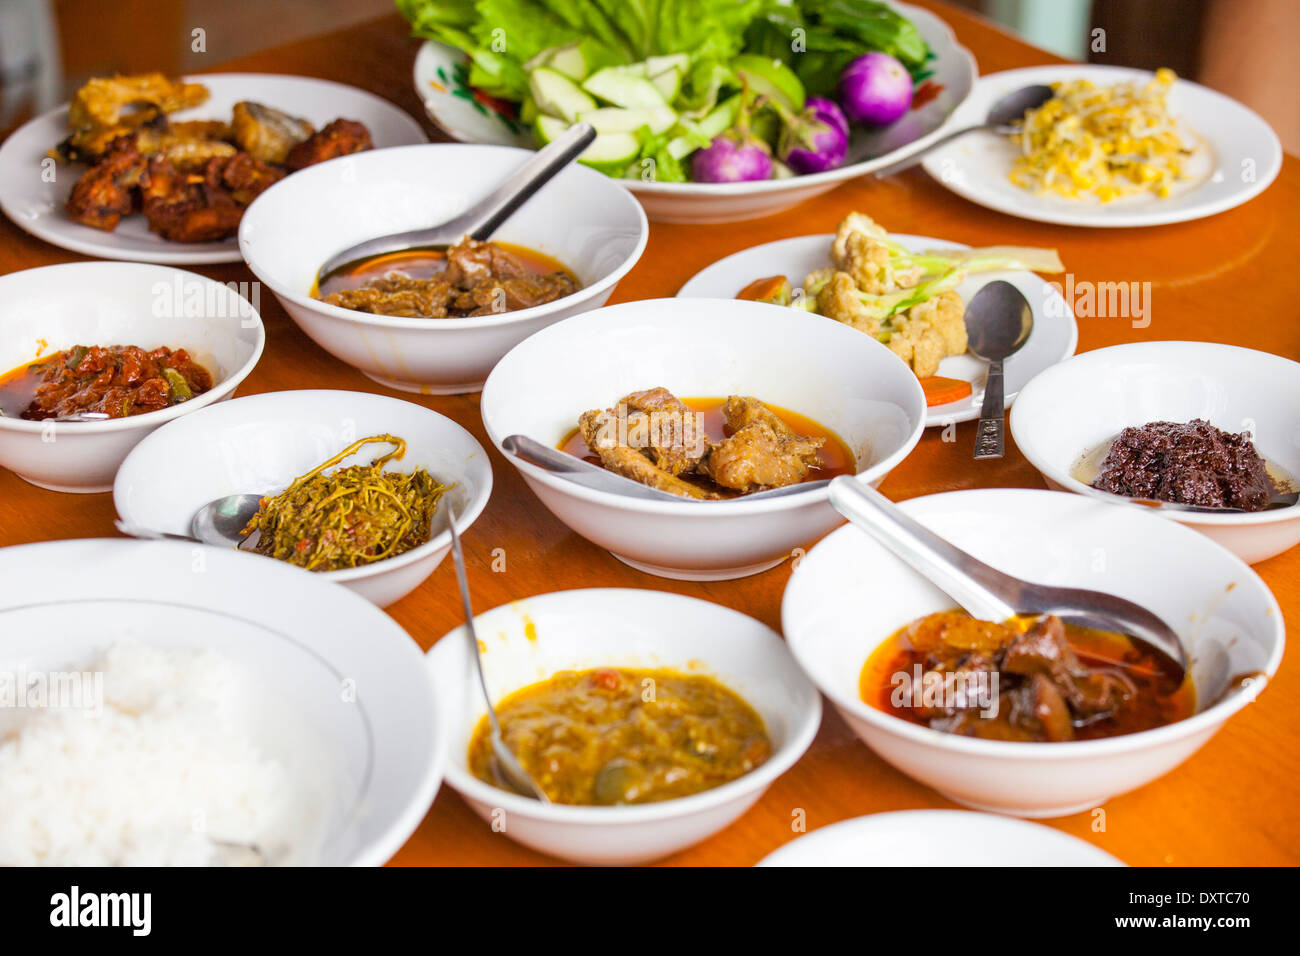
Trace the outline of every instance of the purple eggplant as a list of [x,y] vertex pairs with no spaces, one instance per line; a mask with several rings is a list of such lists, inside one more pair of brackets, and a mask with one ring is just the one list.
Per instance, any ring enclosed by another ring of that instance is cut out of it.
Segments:
[[733,132],[720,135],[712,140],[710,145],[695,151],[691,158],[692,181],[715,183],[743,182],[770,179],[772,172],[772,161],[766,149],[760,142],[745,134],[737,135]]
[[910,73],[899,60],[883,52],[871,52],[854,59],[841,74],[838,91],[840,104],[850,120],[870,126],[881,127],[890,125],[906,114],[912,103],[913,83]]
[[839,167],[845,160],[849,144],[848,121],[838,106],[832,101],[817,97],[809,97],[804,108],[797,116],[786,118],[778,146],[778,157],[796,173],[805,174],[821,172]]

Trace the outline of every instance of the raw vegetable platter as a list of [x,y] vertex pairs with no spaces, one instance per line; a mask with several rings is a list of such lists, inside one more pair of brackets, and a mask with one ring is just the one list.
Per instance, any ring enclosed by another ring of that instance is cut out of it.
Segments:
[[[432,120],[456,140],[533,148],[578,121],[592,122],[599,136],[583,161],[621,180],[640,200],[653,220],[675,222],[723,222],[772,214],[834,187],[838,182],[887,166],[935,140],[975,85],[976,62],[941,19],[910,5],[818,0],[662,0],[654,14],[617,0],[598,0],[577,10],[559,0],[523,4],[518,0],[461,0],[455,3],[403,0],[398,4],[418,35],[433,37],[418,51],[413,83]],[[871,50],[902,64],[913,79],[910,104],[873,111],[893,79],[879,71],[852,84],[840,80],[848,65]],[[848,115],[846,143],[835,144],[834,121],[815,107],[825,101]],[[753,150],[732,148],[755,140],[768,155],[770,170]],[[654,22],[675,24],[674,30],[648,28]],[[668,5],[680,8],[674,17],[664,17]],[[744,177],[739,181],[698,181]]]

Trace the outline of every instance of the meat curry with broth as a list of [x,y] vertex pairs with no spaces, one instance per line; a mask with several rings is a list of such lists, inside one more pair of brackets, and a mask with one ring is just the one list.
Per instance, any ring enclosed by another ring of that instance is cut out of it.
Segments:
[[1095,739],[1139,732],[1184,719],[1194,711],[1196,699],[1192,682],[1165,654],[1123,635],[1071,626],[1056,617],[1018,618],[1002,623],[977,620],[960,610],[931,614],[900,629],[871,654],[860,676],[860,696],[867,704],[898,717],[943,732],[995,740],[1049,742]]
[[[618,805],[651,803],[682,797],[720,786],[755,769],[769,758],[772,748],[761,718],[742,698],[711,678],[663,669],[601,669],[566,671],[509,695],[496,706],[505,744],[552,802],[573,805]],[[479,779],[507,790],[494,774],[489,724],[485,716],[474,732],[469,749],[469,769]]]
[[578,291],[582,287],[573,272],[554,258],[525,247],[495,241],[479,242],[467,237],[450,247],[406,250],[351,262],[320,277],[314,296],[329,304],[367,313],[406,317],[437,318],[480,316],[516,311],[550,302]]
[[578,427],[559,444],[560,449],[643,484],[686,497],[701,499],[725,499],[778,487],[857,473],[854,455],[832,431],[801,415],[745,396],[679,399],[665,388],[653,388],[625,395],[611,409],[587,411],[580,417]]

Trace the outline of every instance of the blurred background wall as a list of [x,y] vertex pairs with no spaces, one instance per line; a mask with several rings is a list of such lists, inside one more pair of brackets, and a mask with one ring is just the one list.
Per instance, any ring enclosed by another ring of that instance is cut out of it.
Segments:
[[[68,91],[92,74],[157,70],[172,74],[194,70],[264,48],[340,28],[394,11],[391,0],[0,0],[0,135],[31,114],[62,102]],[[1225,91],[1263,114],[1278,131],[1288,152],[1300,153],[1300,17],[1300,0],[947,0],[953,4],[990,19],[1043,48],[1072,59],[1149,68],[1167,66],[1184,76]]]

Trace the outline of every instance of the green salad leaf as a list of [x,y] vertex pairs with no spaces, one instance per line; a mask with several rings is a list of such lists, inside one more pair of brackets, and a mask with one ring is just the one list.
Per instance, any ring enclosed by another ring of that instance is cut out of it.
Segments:
[[700,61],[725,60],[741,50],[747,25],[760,13],[773,7],[780,0],[395,0],[398,10],[411,24],[414,35],[440,41],[465,51],[472,60],[470,83],[489,94],[518,101],[528,93],[522,64],[544,49],[579,41],[592,68],[638,62],[652,55],[688,53]]
[[914,25],[894,9],[876,0],[776,0],[775,4],[751,22],[745,34],[745,50],[781,59],[797,73],[809,95],[826,96],[832,94],[844,69],[852,60],[866,52],[877,51],[889,53],[905,65],[916,83],[931,75],[933,53]]

